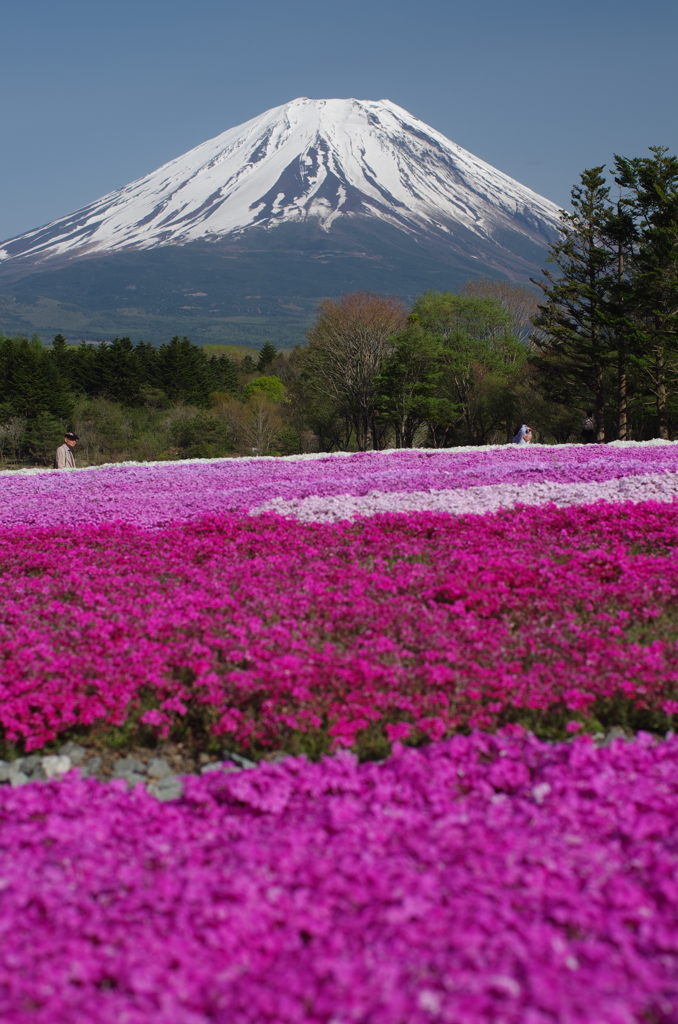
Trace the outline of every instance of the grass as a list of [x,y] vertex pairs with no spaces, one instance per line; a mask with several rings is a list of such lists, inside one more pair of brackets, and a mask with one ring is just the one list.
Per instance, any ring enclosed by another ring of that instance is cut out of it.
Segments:
[[259,356],[259,349],[253,346],[241,345],[215,344],[204,344],[201,346],[207,357],[215,357],[225,355],[231,358],[240,359],[248,355],[252,357],[255,361]]

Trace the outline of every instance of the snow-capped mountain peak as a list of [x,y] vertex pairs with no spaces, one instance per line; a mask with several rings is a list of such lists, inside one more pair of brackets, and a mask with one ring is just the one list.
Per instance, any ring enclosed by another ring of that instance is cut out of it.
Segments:
[[423,234],[452,238],[460,226],[479,239],[493,241],[505,228],[543,246],[553,238],[558,221],[558,207],[476,157],[390,101],[298,98],[217,136],[141,178],[66,217],[3,243],[0,254],[5,269],[22,264],[63,263],[80,257],[214,240],[253,229],[314,220],[328,233],[338,218],[379,218],[413,235]]

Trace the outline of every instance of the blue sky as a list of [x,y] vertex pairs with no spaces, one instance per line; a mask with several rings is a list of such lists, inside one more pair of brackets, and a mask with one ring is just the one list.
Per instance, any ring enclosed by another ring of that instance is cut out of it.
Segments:
[[0,0],[2,87],[0,106],[0,240],[65,214],[142,175],[205,140],[295,96],[391,99],[480,157],[561,205],[568,202],[570,188],[583,168],[610,161],[613,153],[642,156],[649,145],[662,144],[677,152],[678,4],[673,0],[571,0],[567,4],[532,0],[345,0],[341,3],[307,0]]

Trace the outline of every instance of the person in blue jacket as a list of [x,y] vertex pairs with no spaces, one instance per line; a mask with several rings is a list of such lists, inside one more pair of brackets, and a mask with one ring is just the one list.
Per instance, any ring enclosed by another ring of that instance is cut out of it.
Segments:
[[522,445],[528,444],[532,442],[532,428],[525,424],[524,424],[517,430],[512,442],[513,444]]

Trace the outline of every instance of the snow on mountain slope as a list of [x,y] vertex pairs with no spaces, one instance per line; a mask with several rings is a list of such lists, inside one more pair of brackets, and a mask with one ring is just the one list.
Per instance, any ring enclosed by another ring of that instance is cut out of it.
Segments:
[[260,225],[269,228],[282,223],[299,223],[314,217],[327,232],[338,217],[376,217],[410,233],[452,237],[459,224],[480,238],[494,240],[508,229],[544,246],[554,237],[558,218],[558,207],[477,158],[390,101],[322,100],[298,98],[217,136],[140,179],[59,220],[5,242],[0,251],[4,271],[19,264],[62,263],[79,257],[213,240]]

